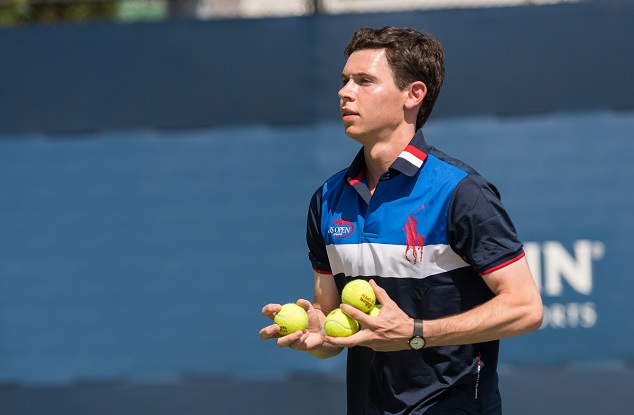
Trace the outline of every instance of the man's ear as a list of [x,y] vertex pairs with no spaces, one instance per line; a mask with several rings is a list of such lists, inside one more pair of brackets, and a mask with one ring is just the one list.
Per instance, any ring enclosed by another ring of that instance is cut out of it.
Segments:
[[427,93],[427,88],[425,84],[421,81],[415,81],[410,84],[407,89],[407,94],[406,99],[404,104],[407,109],[412,109],[420,105]]

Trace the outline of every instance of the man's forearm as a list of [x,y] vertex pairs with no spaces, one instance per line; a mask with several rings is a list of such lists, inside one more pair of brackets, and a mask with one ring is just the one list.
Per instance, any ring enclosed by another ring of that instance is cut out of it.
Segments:
[[536,330],[540,327],[542,317],[541,302],[518,303],[510,296],[501,294],[480,306],[461,314],[435,320],[424,320],[424,333],[428,346],[436,346],[466,344],[478,343],[506,338]]

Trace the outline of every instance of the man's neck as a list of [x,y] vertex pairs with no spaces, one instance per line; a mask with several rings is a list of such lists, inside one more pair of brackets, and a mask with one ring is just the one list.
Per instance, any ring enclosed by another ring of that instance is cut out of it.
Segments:
[[382,174],[385,173],[405,148],[410,142],[415,132],[408,131],[401,134],[395,134],[390,139],[378,141],[364,145],[364,152],[366,164],[366,178],[370,191],[373,193]]

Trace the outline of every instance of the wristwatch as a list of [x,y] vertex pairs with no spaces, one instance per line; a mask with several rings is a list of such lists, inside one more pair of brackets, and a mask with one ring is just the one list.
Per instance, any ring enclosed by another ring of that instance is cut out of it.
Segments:
[[423,327],[422,320],[418,319],[414,319],[414,324],[413,337],[407,342],[412,350],[419,350],[424,348],[426,342],[423,336]]

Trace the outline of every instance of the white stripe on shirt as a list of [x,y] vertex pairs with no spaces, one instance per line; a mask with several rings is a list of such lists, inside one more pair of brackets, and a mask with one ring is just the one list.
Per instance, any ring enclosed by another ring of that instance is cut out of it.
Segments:
[[328,245],[326,249],[333,274],[343,273],[349,276],[380,276],[386,278],[414,278],[419,279],[468,266],[448,245],[426,245],[423,249],[421,262],[420,257],[414,258],[415,250],[410,248],[406,255],[407,246],[401,245],[394,245],[374,243],[363,243],[361,244],[346,244]]

